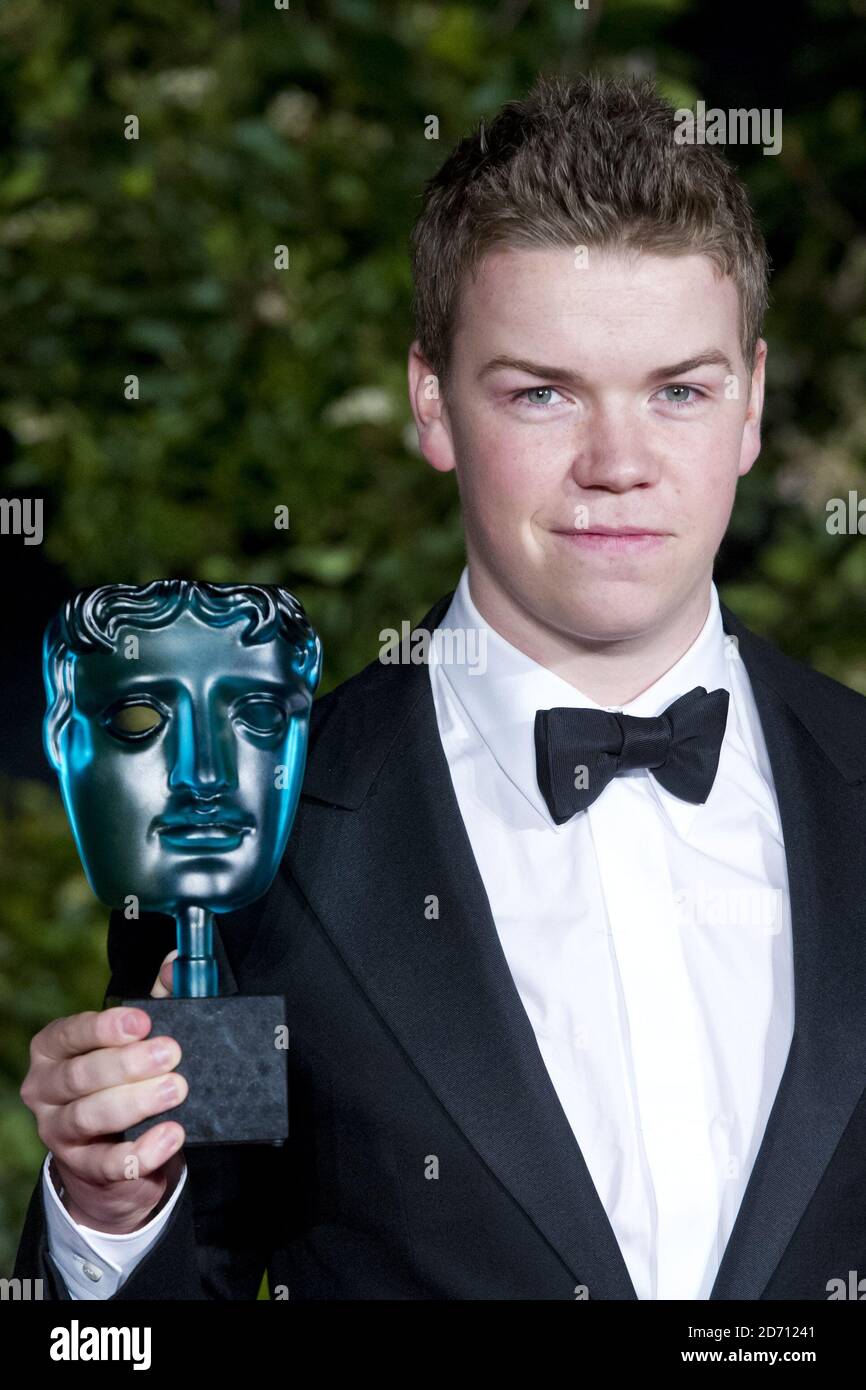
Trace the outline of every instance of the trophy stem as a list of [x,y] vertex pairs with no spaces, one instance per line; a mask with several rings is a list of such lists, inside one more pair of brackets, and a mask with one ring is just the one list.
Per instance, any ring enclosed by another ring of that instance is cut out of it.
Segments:
[[175,915],[176,919],[178,956],[173,963],[173,998],[207,998],[217,996],[219,992],[217,963],[213,955],[213,913],[206,908],[191,905],[180,908]]

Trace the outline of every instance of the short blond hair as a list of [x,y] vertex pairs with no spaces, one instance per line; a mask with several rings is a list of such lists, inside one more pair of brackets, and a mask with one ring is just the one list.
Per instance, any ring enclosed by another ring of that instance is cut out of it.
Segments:
[[740,308],[740,346],[750,373],[768,302],[769,256],[744,185],[727,159],[708,144],[674,142],[676,113],[649,78],[634,79],[590,73],[573,78],[540,75],[525,100],[506,103],[491,122],[460,141],[424,189],[422,209],[412,231],[413,312],[420,349],[445,388],[462,283],[492,246],[627,249],[670,255],[704,253],[736,285]]

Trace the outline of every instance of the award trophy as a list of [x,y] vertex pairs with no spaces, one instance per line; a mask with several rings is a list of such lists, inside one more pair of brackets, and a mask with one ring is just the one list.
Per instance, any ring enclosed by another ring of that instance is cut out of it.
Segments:
[[213,946],[214,915],[244,908],[266,893],[275,876],[292,827],[305,766],[310,708],[321,674],[321,642],[292,593],[275,586],[165,580],[142,585],[112,584],[79,593],[66,604],[45,630],[43,669],[48,705],[44,723],[45,750],[59,777],[63,800],[87,878],[98,899],[129,916],[132,931],[140,911],[170,914],[176,921],[178,954],[173,967],[173,997],[123,1000],[152,1016],[151,1034],[171,1035],[183,1050],[177,1069],[190,1087],[185,1101],[130,1128],[121,1137],[132,1140],[163,1119],[175,1119],[185,1127],[186,1144],[283,1143],[289,1132],[284,997],[221,995]]

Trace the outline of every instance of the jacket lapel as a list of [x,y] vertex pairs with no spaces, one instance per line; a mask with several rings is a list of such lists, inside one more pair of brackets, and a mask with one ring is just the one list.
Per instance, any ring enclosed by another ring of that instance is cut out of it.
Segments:
[[[438,730],[427,666],[408,665],[371,667],[359,674],[357,696],[335,705],[328,718],[327,759],[311,756],[288,856],[292,874],[345,961],[413,1063],[496,1178],[509,1191],[561,1259],[575,1285],[585,1284],[592,1299],[624,1300],[636,1297],[615,1236],[548,1074],[500,944],[487,897],[462,820]],[[449,607],[450,593],[419,624],[430,631]],[[432,902],[438,903],[438,918],[430,915]]]
[[710,1299],[758,1299],[765,1289],[830,1160],[864,1088],[866,1077],[866,902],[863,891],[866,874],[866,744],[862,698],[793,661],[748,630],[722,605],[724,628],[736,636],[756,700],[771,763],[780,810],[789,877],[795,985],[795,1029],[787,1063],[741,1206]]

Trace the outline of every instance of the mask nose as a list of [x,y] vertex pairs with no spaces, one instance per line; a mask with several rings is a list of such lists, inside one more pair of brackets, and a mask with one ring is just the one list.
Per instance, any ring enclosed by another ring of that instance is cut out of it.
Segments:
[[237,786],[237,772],[233,731],[227,717],[217,711],[209,711],[196,706],[187,706],[182,712],[177,724],[177,744],[170,784],[174,788],[186,788],[198,796],[213,798]]

